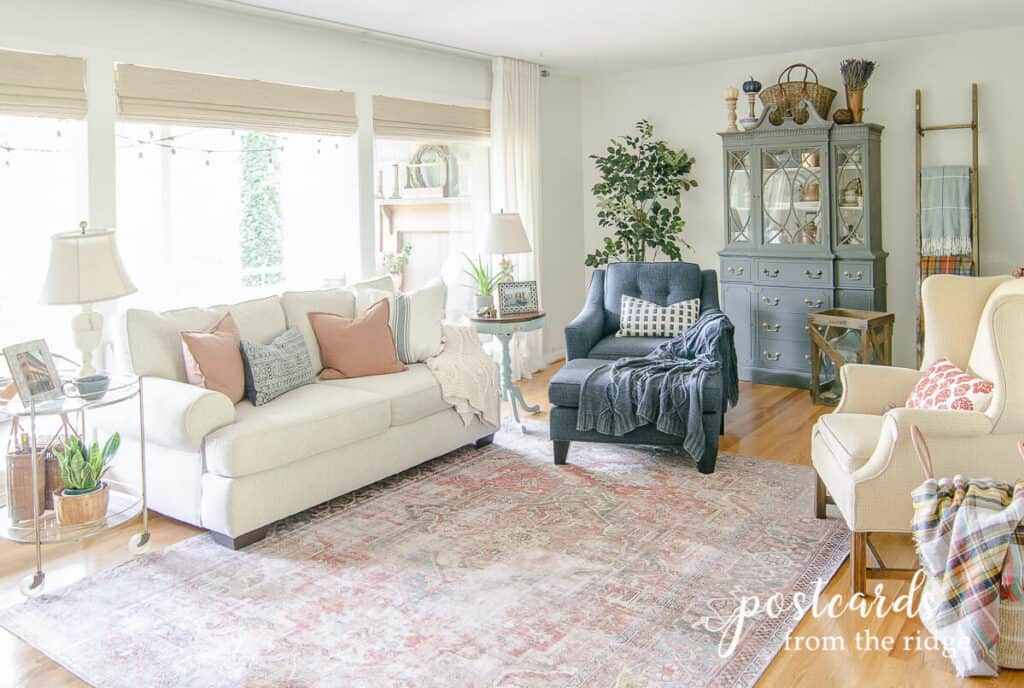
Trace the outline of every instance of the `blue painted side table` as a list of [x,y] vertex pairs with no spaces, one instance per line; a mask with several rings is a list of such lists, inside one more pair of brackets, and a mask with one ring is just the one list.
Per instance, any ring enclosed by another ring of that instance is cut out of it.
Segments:
[[502,360],[501,397],[510,404],[515,421],[525,432],[525,427],[519,419],[518,405],[522,406],[524,411],[536,414],[541,408],[537,405],[531,406],[527,405],[519,388],[512,382],[510,346],[512,339],[516,333],[533,331],[543,328],[547,315],[542,311],[526,313],[510,314],[503,317],[490,318],[470,317],[473,326],[480,334],[490,334],[498,337],[502,347]]

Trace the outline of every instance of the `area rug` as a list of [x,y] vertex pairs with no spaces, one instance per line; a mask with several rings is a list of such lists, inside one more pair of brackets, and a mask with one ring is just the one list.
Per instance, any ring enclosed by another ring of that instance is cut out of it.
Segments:
[[817,578],[829,579],[847,554],[847,537],[840,520],[812,518],[812,476],[809,468],[725,454],[713,475],[701,475],[691,460],[669,451],[574,443],[568,466],[553,466],[544,426],[533,425],[525,436],[508,429],[489,448],[466,448],[282,522],[266,540],[239,552],[227,551],[205,534],[154,552],[60,590],[0,611],[0,623],[90,684],[107,687],[168,686],[344,686],[348,687],[557,686],[634,688],[753,685],[799,620],[794,612],[749,620],[732,655],[721,658],[722,625],[746,595],[761,599],[812,591]]

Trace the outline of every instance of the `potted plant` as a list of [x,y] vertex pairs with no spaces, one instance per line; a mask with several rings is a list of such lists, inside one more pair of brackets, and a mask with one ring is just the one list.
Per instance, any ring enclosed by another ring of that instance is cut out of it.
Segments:
[[411,253],[413,249],[413,244],[404,244],[400,250],[396,252],[383,252],[382,259],[383,266],[387,273],[392,276],[397,288],[401,288],[403,279],[403,268],[409,264]]
[[61,525],[77,525],[100,520],[106,516],[109,500],[109,485],[101,480],[108,470],[120,444],[120,436],[117,432],[106,441],[102,449],[95,441],[88,449],[77,436],[72,436],[63,449],[56,452],[60,465],[64,488],[53,495],[57,518]]
[[861,123],[863,116],[863,104],[864,90],[875,68],[875,62],[867,60],[850,58],[843,60],[840,65],[840,69],[844,82],[847,100],[847,108],[851,111],[853,123]]
[[636,124],[638,135],[613,139],[603,156],[591,155],[602,179],[591,188],[597,202],[599,226],[614,228],[614,235],[605,238],[603,247],[587,256],[585,264],[590,267],[600,267],[613,260],[640,261],[654,260],[660,253],[673,260],[681,260],[680,243],[693,250],[680,236],[685,223],[681,216],[681,192],[697,186],[697,182],[688,176],[695,161],[682,149],[673,149],[666,142],[653,139],[653,126],[645,119]]
[[477,313],[494,307],[493,292],[497,285],[510,276],[504,268],[496,272],[478,256],[476,261],[464,254],[469,266],[464,272],[471,279],[474,290],[474,305]]

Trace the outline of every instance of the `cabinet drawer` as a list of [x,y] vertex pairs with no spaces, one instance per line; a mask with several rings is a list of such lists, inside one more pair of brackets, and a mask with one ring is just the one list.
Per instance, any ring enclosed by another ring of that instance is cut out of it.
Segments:
[[781,339],[794,341],[809,342],[809,336],[806,331],[807,323],[807,313],[783,311],[766,307],[762,307],[757,310],[754,326],[760,340],[772,340]]
[[793,261],[767,260],[759,259],[756,265],[756,280],[762,284],[779,284],[795,286],[813,285],[832,286],[833,282],[832,265],[830,261]]
[[836,263],[836,279],[839,286],[859,287],[866,288],[873,285],[873,264],[870,262],[859,262],[843,261]]
[[758,291],[757,307],[758,311],[766,311],[791,312],[805,314],[812,311],[820,310],[832,307],[832,289],[802,289],[781,287],[775,288],[762,287]]
[[747,259],[742,259],[730,258],[728,259],[722,259],[721,264],[722,268],[721,273],[721,281],[737,281],[748,282],[752,280],[751,260]]
[[875,302],[875,291],[844,289],[837,292],[837,297],[838,307],[852,309],[872,311],[877,310]]
[[809,341],[770,340],[759,340],[759,357],[757,365],[761,367],[806,371],[810,371],[810,364]]

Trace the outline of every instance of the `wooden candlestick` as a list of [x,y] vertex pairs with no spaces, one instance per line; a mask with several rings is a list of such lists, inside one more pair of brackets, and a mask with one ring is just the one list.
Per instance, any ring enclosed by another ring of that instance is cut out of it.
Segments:
[[736,87],[727,87],[724,91],[723,96],[727,104],[728,112],[728,132],[738,132],[737,123],[737,117],[736,108],[738,99],[739,91]]

